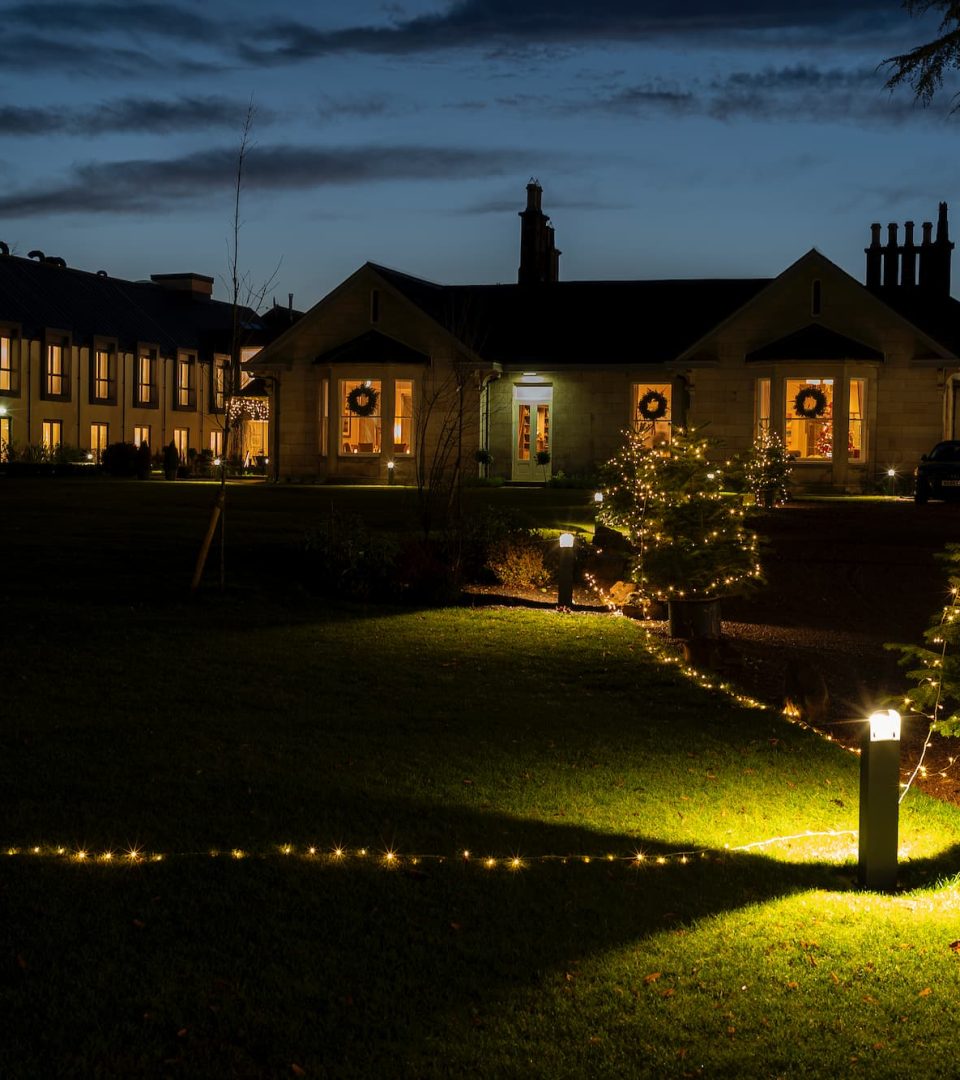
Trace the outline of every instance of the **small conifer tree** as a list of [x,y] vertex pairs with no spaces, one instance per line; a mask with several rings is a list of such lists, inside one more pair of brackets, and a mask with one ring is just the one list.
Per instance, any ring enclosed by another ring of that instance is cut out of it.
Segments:
[[744,474],[747,486],[754,496],[758,506],[770,508],[783,504],[789,497],[789,481],[792,470],[792,460],[782,440],[778,434],[765,430],[760,433],[744,462]]
[[651,447],[646,444],[645,431],[627,432],[622,451],[604,467],[604,500],[598,518],[603,524],[626,529],[637,553],[633,576],[642,595],[655,599],[711,598],[738,593],[761,580],[757,536],[745,528],[743,510],[738,501],[722,493],[722,467],[711,461],[711,445],[692,430],[674,429],[670,442]]
[[926,717],[930,722],[932,730],[946,736],[960,736],[960,544],[949,544],[939,558],[948,564],[948,601],[934,616],[924,635],[926,646],[913,644],[889,644],[884,647],[901,653],[900,664],[907,668],[907,675],[916,685],[905,693],[904,704],[916,714]]

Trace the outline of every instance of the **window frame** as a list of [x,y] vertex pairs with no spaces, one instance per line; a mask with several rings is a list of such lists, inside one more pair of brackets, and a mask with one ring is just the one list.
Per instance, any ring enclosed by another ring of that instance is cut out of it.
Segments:
[[[339,400],[338,413],[339,428],[338,449],[338,456],[346,459],[355,458],[370,459],[379,457],[383,452],[383,412],[384,402],[383,389],[384,379],[365,376],[344,377],[340,376],[337,383]],[[369,416],[361,417],[350,411],[347,402],[349,395],[356,387],[368,385],[377,390],[377,411]],[[345,449],[353,444],[358,447],[370,443],[371,450]],[[370,440],[353,436],[354,431],[371,435]]]
[[[117,354],[116,342],[95,341],[90,351],[89,372],[89,390],[88,399],[90,404],[107,405],[117,405]],[[106,361],[102,373],[101,369],[101,360]]]
[[[63,421],[58,418],[44,418],[41,422],[41,446],[47,453],[54,452],[63,446]],[[54,429],[56,429],[56,442],[52,437]]]
[[[146,442],[148,446],[152,446],[151,441],[152,425],[133,425],[133,443],[138,449],[142,442]],[[143,432],[146,432],[146,439],[143,438]]]
[[[72,342],[69,334],[56,330],[49,330],[44,334],[42,358],[40,388],[40,400],[50,401],[70,402],[72,398],[71,363]],[[60,349],[60,372],[52,372],[50,367],[52,355],[51,349]],[[52,389],[54,377],[60,380],[60,389],[56,391]]]
[[[669,445],[672,439],[672,431],[675,421],[676,386],[674,380],[657,381],[632,378],[630,386],[631,403],[630,410],[630,426],[632,431],[638,435],[643,433],[649,435],[649,439],[644,438],[644,443],[650,446]],[[640,401],[650,390],[661,394],[667,399],[667,407],[664,417],[657,420],[646,420],[641,418],[638,411]],[[647,432],[642,432],[642,428],[649,425]]]
[[[173,372],[173,385],[172,410],[182,412],[195,412],[197,408],[197,375],[198,361],[196,353],[187,351],[177,352]],[[188,372],[186,382],[181,382],[181,376],[184,371]]]
[[[103,421],[90,421],[90,449],[94,456],[94,461],[100,465],[102,453],[109,444],[109,422]],[[104,437],[102,441],[98,436],[102,430]]]
[[[155,409],[159,408],[159,373],[160,369],[159,352],[159,347],[154,344],[140,342],[137,347],[134,357],[135,370],[133,374],[131,403],[133,408],[144,408]],[[142,364],[146,361],[148,370],[148,382],[144,384],[141,377],[143,372]],[[148,395],[145,400],[141,392],[146,384]]]
[[4,323],[0,328],[0,342],[7,341],[6,358],[7,363],[4,367],[2,345],[0,345],[0,397],[19,398],[21,393],[21,345],[20,328]]

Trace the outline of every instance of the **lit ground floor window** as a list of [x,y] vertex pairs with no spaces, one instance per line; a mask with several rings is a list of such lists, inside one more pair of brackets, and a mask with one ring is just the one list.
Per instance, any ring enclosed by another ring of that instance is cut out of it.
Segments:
[[632,408],[631,412],[634,430],[640,435],[644,446],[654,446],[670,443],[673,418],[673,389],[671,383],[650,383],[640,382],[632,384]]
[[188,461],[189,439],[189,429],[185,428],[175,428],[173,432],[173,441],[179,456],[182,463]]
[[785,443],[788,451],[798,460],[832,460],[837,454],[836,440],[845,441],[847,459],[854,462],[864,459],[866,447],[865,379],[855,378],[848,380],[846,410],[843,409],[840,394],[843,382],[828,378],[787,378],[785,382]]
[[139,425],[134,427],[133,432],[133,439],[134,445],[138,447],[143,443],[151,446],[151,427],[148,425]]
[[41,444],[43,448],[49,451],[55,450],[62,445],[62,422],[58,420],[43,420],[41,430]]
[[109,424],[98,422],[91,424],[90,435],[90,447],[94,460],[98,463],[100,462],[102,455],[108,444],[108,438]]

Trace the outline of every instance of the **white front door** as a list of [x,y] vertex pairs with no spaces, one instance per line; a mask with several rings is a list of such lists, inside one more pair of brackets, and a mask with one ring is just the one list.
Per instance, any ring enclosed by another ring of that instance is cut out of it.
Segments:
[[[552,391],[552,386],[534,385],[519,385],[514,387],[512,480],[516,481],[543,482],[552,475]],[[545,455],[550,455],[550,459],[543,463],[538,463],[538,454],[542,462]]]

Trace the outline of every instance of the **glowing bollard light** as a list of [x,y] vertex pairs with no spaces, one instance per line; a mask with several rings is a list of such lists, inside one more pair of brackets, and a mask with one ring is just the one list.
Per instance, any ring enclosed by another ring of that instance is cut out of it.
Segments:
[[388,478],[388,485],[393,485],[395,481],[395,462],[391,460],[387,462]]
[[568,533],[562,533],[559,538],[558,593],[557,608],[570,608],[573,602],[574,535]]
[[894,709],[874,712],[868,719],[869,729],[864,735],[861,752],[858,877],[860,885],[871,890],[891,891],[895,888],[897,875],[901,716]]

